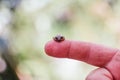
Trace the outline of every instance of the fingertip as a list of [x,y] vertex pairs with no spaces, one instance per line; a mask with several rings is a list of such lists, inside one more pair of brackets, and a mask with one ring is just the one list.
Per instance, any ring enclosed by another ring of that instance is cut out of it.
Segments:
[[50,56],[62,58],[68,57],[67,56],[69,50],[70,42],[67,40],[65,40],[61,42],[57,42],[53,40],[51,41],[50,41],[45,44],[45,48],[43,49],[45,49],[45,53]]
[[48,41],[45,45],[44,49],[46,54],[49,55],[51,55],[52,51],[52,44],[53,42],[52,41]]

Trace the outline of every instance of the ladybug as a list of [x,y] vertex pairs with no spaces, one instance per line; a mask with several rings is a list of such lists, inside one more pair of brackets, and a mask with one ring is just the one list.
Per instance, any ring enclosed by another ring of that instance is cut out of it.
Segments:
[[65,37],[61,35],[55,35],[57,36],[53,37],[53,40],[57,42],[61,42],[65,40]]

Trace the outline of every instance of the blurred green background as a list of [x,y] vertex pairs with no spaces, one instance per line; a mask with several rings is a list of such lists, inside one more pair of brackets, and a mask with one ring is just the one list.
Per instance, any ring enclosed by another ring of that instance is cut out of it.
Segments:
[[20,80],[85,80],[85,78],[89,73],[89,72],[97,67],[92,66],[79,61],[66,59],[59,59],[51,57],[46,55],[44,51],[44,46],[47,41],[51,40],[54,35],[60,34],[64,35],[66,39],[82,41],[86,41],[90,42],[104,45],[116,48],[120,48],[120,1],[118,0],[0,0],[0,36],[3,36],[9,38],[11,45],[11,47],[17,60],[19,63],[17,66],[17,71],[20,78]]

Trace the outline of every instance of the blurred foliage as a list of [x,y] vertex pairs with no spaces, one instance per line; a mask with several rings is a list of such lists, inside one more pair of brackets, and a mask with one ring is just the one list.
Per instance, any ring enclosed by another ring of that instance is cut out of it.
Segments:
[[[120,1],[118,0],[96,0],[98,1],[92,0],[68,0],[70,1],[60,0],[21,0],[21,2],[14,11],[12,11],[8,8],[9,7],[3,6],[11,11],[8,12],[11,13],[11,21],[8,26],[10,27],[10,37],[12,45],[13,51],[17,54],[15,54],[19,62],[18,68],[18,72],[21,78],[21,80],[84,80],[86,76],[92,69],[97,68],[86,64],[74,61],[65,61],[65,63],[63,59],[60,60],[56,59],[46,56],[45,52],[44,51],[44,46],[47,41],[51,40],[53,36],[57,34],[61,34],[65,36],[67,38],[65,39],[79,40],[91,42],[105,45],[119,48],[120,42],[120,30],[119,32],[120,26]],[[71,64],[75,65],[74,66],[71,70],[65,72],[66,68],[67,67],[71,68]],[[3,3],[0,4],[4,5]],[[71,75],[68,77],[66,76]]]

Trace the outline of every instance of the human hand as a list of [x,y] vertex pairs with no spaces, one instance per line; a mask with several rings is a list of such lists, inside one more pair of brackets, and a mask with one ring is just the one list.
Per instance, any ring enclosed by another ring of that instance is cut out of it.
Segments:
[[56,57],[59,58],[68,58],[82,61],[95,66],[99,67],[99,68],[93,71],[87,76],[86,80],[120,80],[120,70],[119,72],[120,66],[120,50],[106,47],[104,46],[91,43],[86,42],[74,41],[66,40],[59,42],[58,42],[54,40],[53,41],[49,41],[45,46],[45,52],[50,56]]

